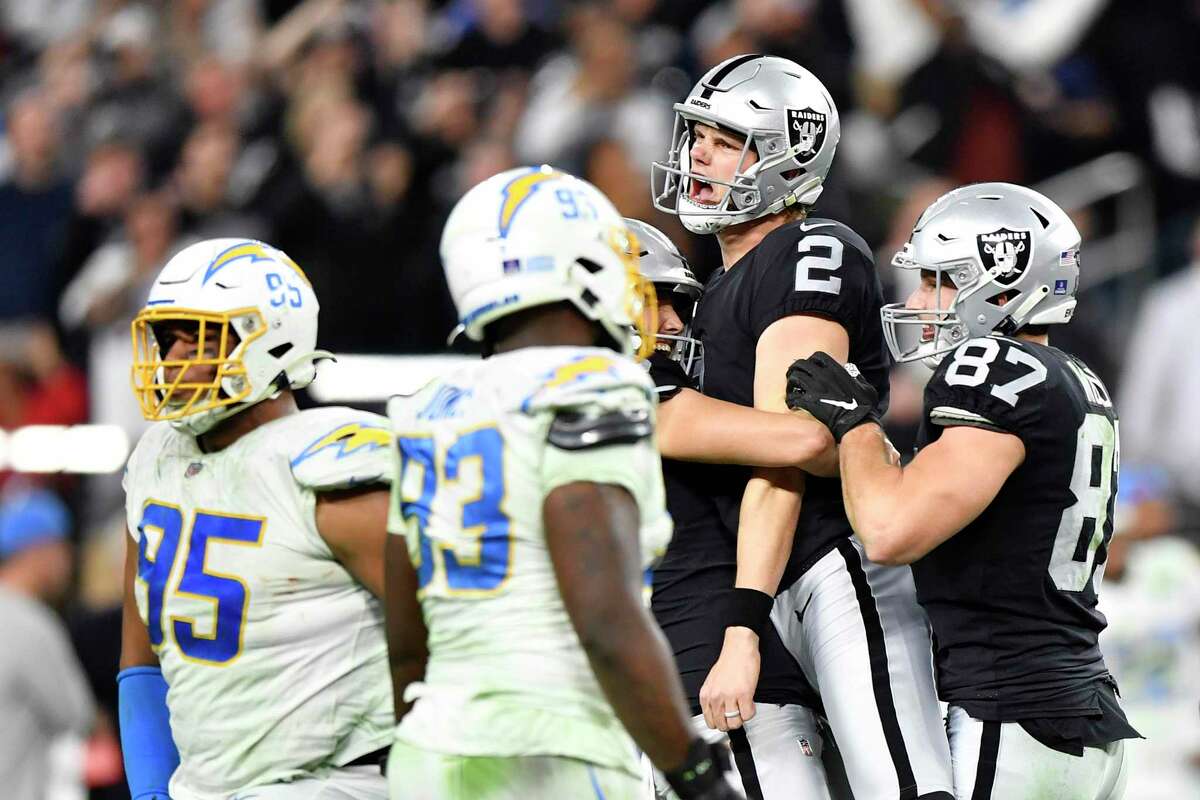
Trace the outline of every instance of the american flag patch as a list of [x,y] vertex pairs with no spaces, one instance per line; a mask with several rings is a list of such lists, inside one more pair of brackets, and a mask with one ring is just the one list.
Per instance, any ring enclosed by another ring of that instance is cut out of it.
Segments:
[[1078,249],[1069,249],[1060,252],[1059,262],[1060,266],[1078,266]]
[[814,752],[807,738],[801,737],[798,741],[804,755],[808,757],[814,757]]

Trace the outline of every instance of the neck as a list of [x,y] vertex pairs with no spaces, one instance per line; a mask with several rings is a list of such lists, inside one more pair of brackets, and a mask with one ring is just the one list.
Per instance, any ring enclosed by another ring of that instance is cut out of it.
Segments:
[[560,346],[595,346],[597,337],[595,325],[571,306],[556,304],[552,306],[533,308],[493,323],[496,327],[492,351],[497,354],[529,347]]
[[1049,339],[1048,334],[1030,334],[1019,331],[1015,334],[1015,338],[1039,344],[1045,346],[1049,346]]
[[718,242],[721,250],[723,266],[727,269],[731,268],[747,253],[759,244],[768,234],[796,218],[784,213],[778,213],[730,226],[717,233]]
[[285,390],[277,396],[258,403],[218,423],[215,427],[198,437],[198,441],[202,450],[207,453],[217,452],[226,448],[251,431],[267,423],[298,412],[294,397],[290,390]]

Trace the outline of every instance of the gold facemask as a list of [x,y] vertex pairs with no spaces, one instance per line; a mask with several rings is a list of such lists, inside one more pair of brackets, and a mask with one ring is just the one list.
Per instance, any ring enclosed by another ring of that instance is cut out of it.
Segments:
[[[266,325],[260,312],[255,307],[219,312],[172,308],[145,308],[132,321],[133,364],[131,370],[131,384],[145,419],[152,421],[168,421],[239,403],[250,395],[252,388],[242,356],[248,344],[266,333]],[[185,359],[167,359],[152,329],[167,323],[180,323],[196,326],[196,348],[193,357]],[[228,378],[235,394],[225,392],[223,384]]]
[[636,360],[645,360],[654,352],[655,338],[658,327],[657,294],[653,284],[639,273],[640,260],[638,254],[641,248],[635,234],[623,227],[613,232],[610,244],[617,253],[625,267],[628,285],[625,309],[639,339],[638,347],[633,355]]

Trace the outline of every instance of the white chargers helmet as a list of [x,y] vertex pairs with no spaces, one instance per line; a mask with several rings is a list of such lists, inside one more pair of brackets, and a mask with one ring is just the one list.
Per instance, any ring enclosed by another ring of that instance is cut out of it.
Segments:
[[[146,303],[132,323],[133,355],[132,386],[146,420],[167,421],[177,428],[199,436],[224,419],[287,388],[303,388],[315,379],[317,360],[333,356],[316,349],[318,302],[309,282],[299,266],[285,254],[263,242],[223,237],[190,245],[169,260],[155,280]],[[181,326],[194,330],[197,340],[196,355],[189,359],[166,359],[172,344],[170,329]],[[211,380],[197,374],[196,367],[212,368]]]
[[703,284],[696,278],[687,261],[672,241],[660,230],[640,220],[626,218],[625,222],[636,238],[640,274],[655,287],[656,292],[667,292],[673,296],[673,304],[685,327],[679,335],[656,333],[656,349],[663,349],[670,353],[670,357],[679,363],[687,374],[695,376],[702,360],[702,343],[692,335],[691,324],[696,306],[703,292]]
[[[818,199],[840,137],[839,114],[825,86],[809,71],[786,58],[758,55],[741,55],[726,60],[705,74],[682,103],[675,104],[675,125],[667,161],[651,164],[651,190],[655,208],[679,216],[684,226],[693,233],[714,234],[728,226],[772,214],[796,204],[810,206]],[[734,132],[746,141],[732,180],[718,180],[692,171],[690,160],[693,126],[697,122]],[[693,180],[728,187],[722,200],[712,205],[698,203],[689,197]],[[754,164],[745,166],[751,146],[758,157]]]
[[653,288],[637,273],[637,259],[630,252],[633,236],[612,203],[590,183],[547,166],[515,168],[489,178],[469,190],[454,207],[443,230],[440,251],[449,287],[460,321],[451,337],[461,333],[473,341],[483,341],[485,326],[500,318],[531,307],[565,301],[574,305],[584,317],[599,324],[621,352],[646,357],[653,349],[653,315],[644,312],[655,307]]
[[924,359],[932,366],[966,339],[997,333],[1008,336],[1026,326],[1069,323],[1075,309],[1081,235],[1067,214],[1050,199],[1028,188],[1003,182],[970,184],[947,193],[930,205],[918,220],[908,241],[892,260],[893,267],[934,271],[939,304],[942,284],[948,283],[958,290],[949,308],[910,309],[903,303],[886,304],[881,311],[885,338],[894,357],[900,362]]

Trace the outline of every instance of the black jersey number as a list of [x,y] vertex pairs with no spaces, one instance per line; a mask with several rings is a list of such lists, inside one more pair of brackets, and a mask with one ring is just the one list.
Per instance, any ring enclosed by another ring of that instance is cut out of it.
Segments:
[[1119,445],[1116,423],[1106,413],[1087,413],[1080,427],[1070,489],[1077,502],[1064,510],[1056,536],[1048,571],[1056,587],[1063,592],[1081,592],[1093,583],[1093,573],[1097,583],[1103,575],[1103,564],[1094,568],[1097,553],[1105,541],[1105,531],[1116,485],[1119,466]]
[[[997,357],[1002,347],[997,339],[984,338],[966,342],[955,350],[953,360],[945,376],[946,384],[953,386],[979,386],[987,379],[991,365]],[[1043,382],[1047,376],[1047,369],[1038,359],[1019,348],[1009,345],[1004,360],[1011,364],[1028,367],[1030,371],[1006,383],[993,385],[990,394],[1015,407],[1020,393]]]
[[814,277],[812,271],[834,273],[842,266],[844,245],[842,241],[832,236],[820,234],[806,236],[798,242],[799,259],[797,263],[795,291],[812,291],[839,294],[843,279],[835,275],[824,277]]

